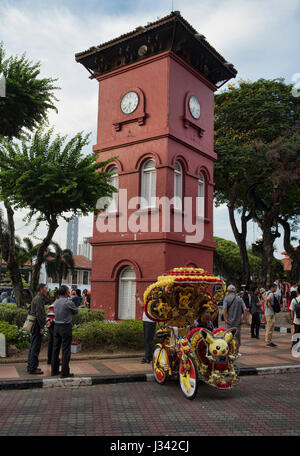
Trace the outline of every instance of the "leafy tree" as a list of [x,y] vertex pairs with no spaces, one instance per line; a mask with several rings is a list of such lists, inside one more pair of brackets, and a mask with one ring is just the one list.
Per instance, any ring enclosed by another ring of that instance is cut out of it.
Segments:
[[269,271],[272,267],[274,247],[273,245],[276,238],[280,236],[278,227],[278,223],[282,224],[285,230],[284,243],[285,247],[289,252],[293,260],[295,261],[294,268],[296,267],[297,261],[296,255],[291,254],[291,244],[287,245],[287,232],[292,226],[296,227],[300,212],[300,194],[298,189],[300,178],[300,135],[296,133],[284,138],[279,138],[270,144],[259,144],[257,147],[261,149],[262,155],[261,159],[257,161],[257,166],[263,170],[262,175],[265,174],[265,178],[251,190],[250,194],[254,211],[254,219],[260,227],[263,233],[263,253],[260,274],[260,282],[263,284],[266,280]]
[[300,239],[297,246],[293,246],[291,242],[292,238],[291,233],[290,221],[283,217],[279,217],[278,220],[282,226],[284,230],[284,247],[286,252],[292,261],[292,266],[290,274],[290,279],[293,284],[300,282]]
[[57,242],[52,241],[51,244],[55,250],[54,252],[50,251],[46,254],[45,262],[47,275],[51,277],[55,281],[59,283],[60,287],[62,283],[62,280],[67,278],[69,271],[73,272],[75,265],[73,255],[71,249],[62,249]]
[[[217,243],[217,247],[214,252],[214,273],[219,275],[228,283],[233,283],[240,287],[243,283],[242,262],[240,252],[238,245],[231,241],[217,237],[214,237],[214,241]],[[247,251],[249,257],[250,273],[252,279],[256,280],[258,276],[259,268],[261,261],[259,257],[253,254],[251,250]]]
[[[248,220],[255,219],[263,231],[263,237],[265,257],[261,264],[260,282],[265,283],[267,270],[272,262],[274,239],[279,235],[277,227],[279,214],[292,216],[291,206],[296,210],[296,204],[289,204],[295,194],[293,187],[297,178],[296,173],[291,171],[289,166],[299,155],[298,129],[299,125],[299,99],[292,96],[292,85],[286,85],[282,79],[272,80],[261,79],[255,82],[240,81],[239,87],[230,86],[229,90],[216,96],[215,123],[215,150],[219,156],[215,166],[215,188],[216,204],[226,203],[228,207],[231,226],[242,256],[244,276],[243,281],[247,283],[250,277],[250,270],[246,242]],[[237,213],[241,214],[241,225],[238,229]]]
[[[272,258],[272,259],[267,275],[267,282],[270,283],[274,283],[274,281],[278,279],[280,280],[284,280],[286,279],[286,275],[284,269],[283,262],[276,258]],[[263,262],[264,256],[263,247],[263,243],[261,239],[260,239],[253,244],[252,245],[252,253],[257,257],[259,257]]]
[[59,217],[69,220],[75,216],[87,215],[91,212],[95,212],[98,200],[103,197],[110,197],[116,189],[109,183],[111,174],[103,171],[103,167],[114,159],[103,162],[97,162],[98,154],[92,153],[85,155],[81,151],[88,143],[89,135],[77,134],[67,141],[67,136],[62,136],[58,134],[53,138],[53,130],[37,130],[29,144],[24,138],[19,144],[4,139],[0,148],[0,185],[2,198],[14,209],[29,209],[28,221],[31,221],[33,217],[37,217],[36,227],[42,222],[46,222],[47,228],[47,233],[38,248],[30,286],[32,290],[36,289],[39,279],[40,269],[49,245],[58,226]]
[[[47,114],[49,109],[56,110],[55,103],[56,99],[54,95],[55,85],[55,80],[50,78],[40,78],[40,63],[34,63],[28,60],[25,55],[6,58],[4,48],[2,43],[0,43],[0,74],[4,74],[6,85],[6,96],[0,98],[0,145],[3,138],[9,139],[22,137],[39,126],[47,121]],[[2,229],[2,215],[0,221],[0,238],[1,250],[7,250],[7,267],[10,273],[17,304],[23,306],[23,286],[16,255],[14,216],[14,211],[7,200],[3,200],[6,211],[8,228],[5,232]]]
[[4,74],[6,83],[6,97],[0,97],[0,136],[11,138],[19,138],[25,133],[25,129],[32,131],[38,127],[47,120],[47,113],[49,109],[53,110],[57,110],[54,104],[57,100],[52,92],[57,88],[54,84],[57,80],[50,78],[40,78],[40,62],[34,63],[27,59],[25,55],[5,58],[5,51],[2,43],[0,41],[0,74]]

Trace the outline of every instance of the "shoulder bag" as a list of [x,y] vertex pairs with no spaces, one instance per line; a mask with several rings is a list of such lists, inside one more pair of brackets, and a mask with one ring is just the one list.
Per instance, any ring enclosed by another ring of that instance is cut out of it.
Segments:
[[28,314],[26,319],[22,328],[22,331],[30,333],[32,333],[34,325],[36,321],[36,317],[32,315]]

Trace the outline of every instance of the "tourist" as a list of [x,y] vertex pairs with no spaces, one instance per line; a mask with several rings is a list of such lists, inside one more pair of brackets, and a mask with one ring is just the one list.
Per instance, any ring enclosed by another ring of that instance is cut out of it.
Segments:
[[243,299],[236,295],[236,287],[233,285],[229,285],[227,289],[228,295],[224,298],[223,305],[223,317],[228,329],[232,329],[234,326],[237,330],[236,335],[238,350],[241,344],[241,325],[246,322],[247,309]]
[[259,293],[259,297],[261,305],[260,307],[261,311],[261,324],[265,324],[266,323],[265,316],[266,297],[266,290],[263,288],[261,288]]
[[297,296],[291,301],[290,305],[290,309],[291,323],[293,326],[292,336],[293,336],[292,342],[292,346],[294,346],[298,341],[298,339],[293,335],[298,334],[300,334],[300,286],[298,286],[297,289]]
[[85,308],[86,306],[86,299],[88,290],[86,289],[84,289],[82,293],[82,304]]
[[274,293],[277,299],[280,304],[281,305],[283,301],[283,288],[281,283],[279,279],[275,280],[274,284],[276,284],[276,291]]
[[27,367],[27,372],[30,374],[43,374],[43,371],[38,367],[39,363],[39,359],[38,359],[40,351],[42,340],[44,333],[44,328],[46,321],[45,305],[46,301],[47,292],[47,288],[45,284],[39,284],[37,290],[37,295],[33,299],[31,303],[30,314],[36,317],[36,318],[31,335],[30,345],[29,349]]
[[250,300],[250,312],[252,316],[251,329],[251,337],[259,339],[260,317],[262,316],[260,315],[261,309],[261,304],[260,300],[258,296],[259,295],[259,291],[258,287],[252,287],[252,292]]
[[267,292],[266,299],[265,315],[266,321],[266,329],[265,338],[266,346],[270,348],[274,348],[278,346],[272,342],[272,338],[275,325],[275,313],[273,308],[274,304],[274,299],[276,299],[275,293],[277,289],[277,284],[275,283],[270,285],[270,290]]
[[72,300],[76,306],[77,307],[79,307],[81,305],[82,299],[81,294],[81,290],[79,289],[77,289],[72,291]]
[[9,301],[8,293],[6,292],[2,292],[1,295],[1,303],[8,303]]
[[91,300],[91,293],[89,290],[86,295],[86,307],[89,308],[90,308]]
[[54,329],[53,349],[51,367],[51,375],[54,376],[59,374],[59,352],[62,345],[62,363],[61,378],[73,377],[75,375],[70,373],[69,364],[71,354],[72,332],[72,315],[78,313],[78,307],[69,299],[70,295],[70,291],[68,287],[63,284],[58,291],[59,296],[54,305],[55,322]]
[[[144,357],[142,358],[141,363],[145,364],[145,363],[149,364],[152,360],[153,342],[156,325],[156,323],[152,320],[148,318],[144,309],[142,319],[143,323],[143,324],[145,351]],[[136,298],[142,309],[143,308],[144,308],[144,304],[137,292],[136,294]]]
[[48,331],[48,347],[47,360],[47,364],[51,365],[53,349],[53,345],[54,327],[55,320],[54,307],[54,302],[52,302],[49,307],[48,313],[47,316],[46,327]]

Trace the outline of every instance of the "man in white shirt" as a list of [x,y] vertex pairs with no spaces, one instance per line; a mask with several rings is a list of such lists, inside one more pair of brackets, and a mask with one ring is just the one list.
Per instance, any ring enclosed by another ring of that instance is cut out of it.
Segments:
[[[300,334],[300,319],[299,315],[300,307],[300,286],[298,286],[297,289],[297,297],[291,300],[290,309],[291,322],[294,326],[294,335],[296,334]],[[294,337],[293,336],[292,346],[293,346],[298,342],[298,338]]]
[[[144,309],[143,314],[143,319],[142,317],[143,323],[144,334],[145,350],[145,354],[142,360],[141,359],[141,363],[147,363],[147,364],[151,363],[152,359],[153,342],[156,325],[156,323],[148,318]],[[144,303],[139,296],[137,292],[136,294],[136,298],[142,308],[144,308]]]

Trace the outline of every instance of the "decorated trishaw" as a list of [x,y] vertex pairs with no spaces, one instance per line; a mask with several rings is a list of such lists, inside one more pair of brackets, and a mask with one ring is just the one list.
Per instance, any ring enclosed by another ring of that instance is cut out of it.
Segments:
[[223,298],[225,291],[225,282],[200,268],[179,267],[173,269],[158,277],[156,282],[150,285],[144,293],[145,313],[151,319],[159,323],[160,327],[156,334],[160,338],[161,342],[155,345],[153,355],[153,372],[155,380],[160,384],[164,384],[168,377],[179,378],[181,388],[186,398],[192,399],[196,396],[199,380],[220,389],[229,389],[238,383],[238,372],[235,362],[237,358],[237,346],[235,338],[235,328],[228,330],[221,327],[211,331],[205,328],[191,328],[198,316],[201,306],[209,307],[212,321],[218,316],[218,304]]

